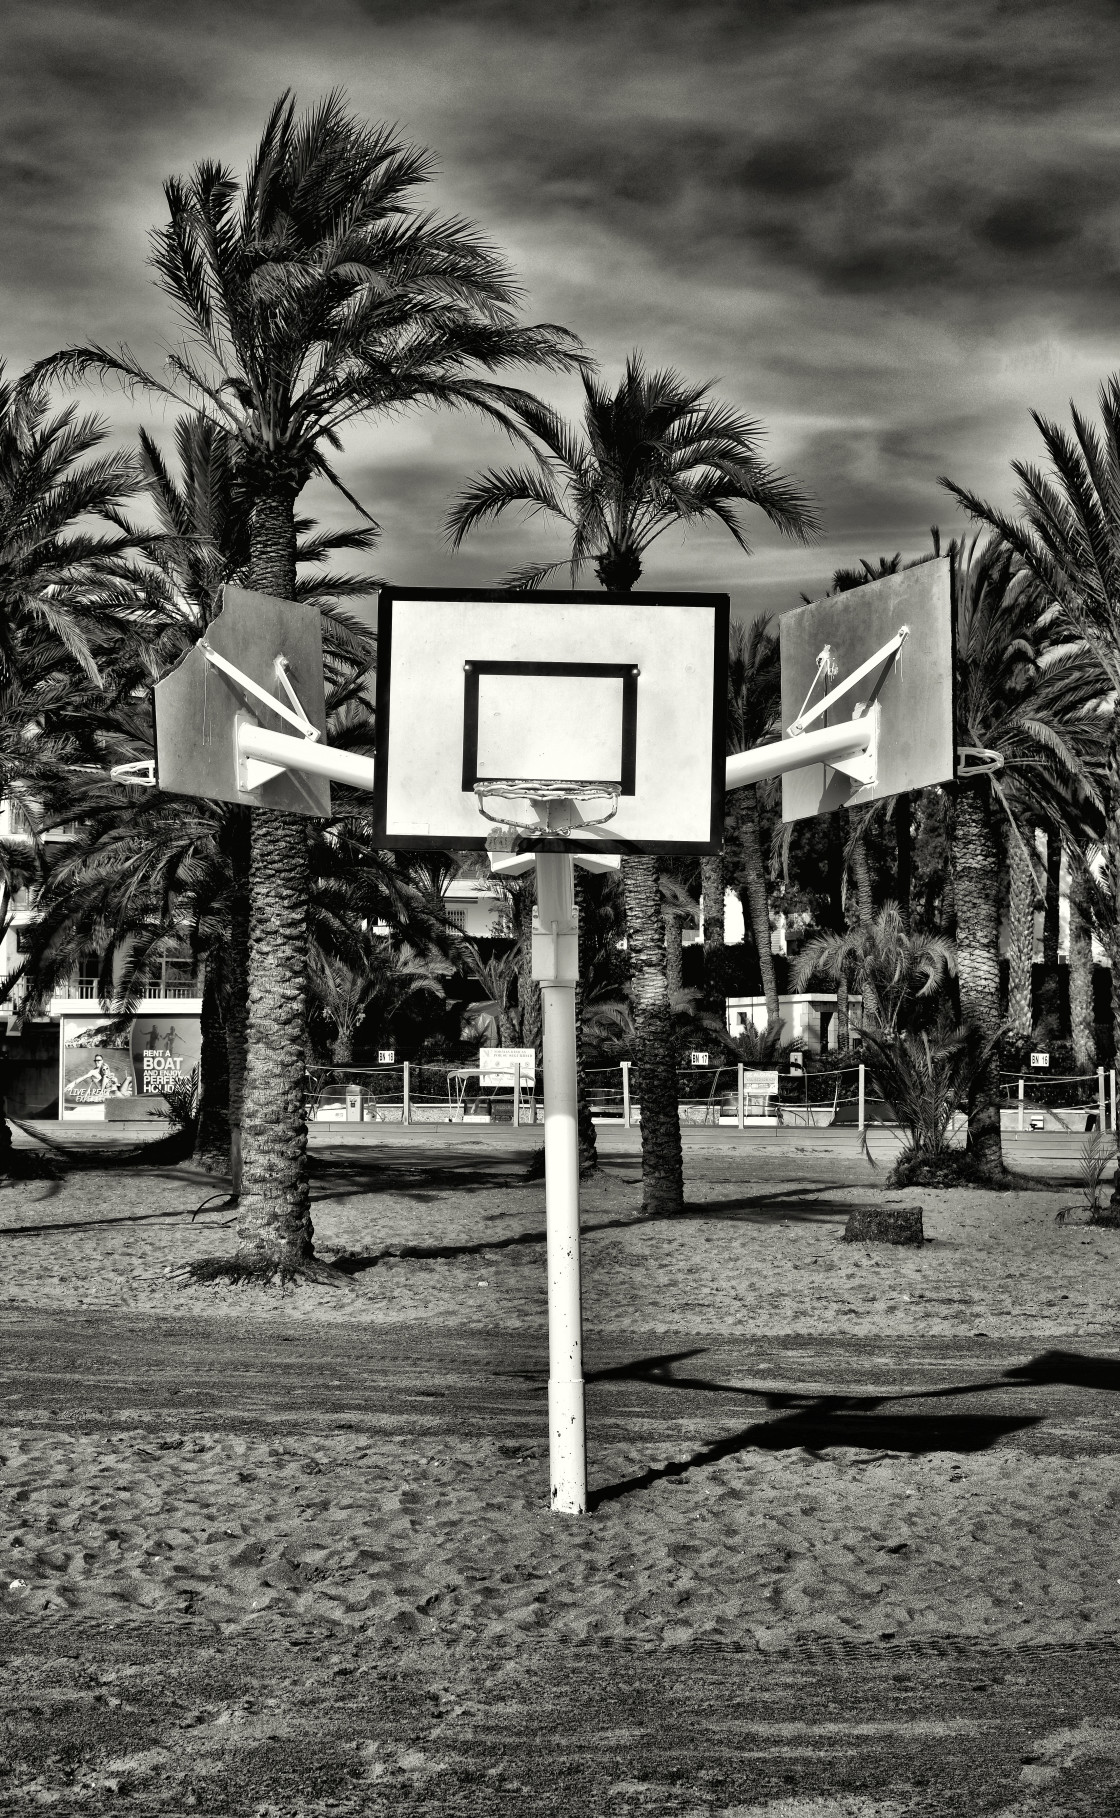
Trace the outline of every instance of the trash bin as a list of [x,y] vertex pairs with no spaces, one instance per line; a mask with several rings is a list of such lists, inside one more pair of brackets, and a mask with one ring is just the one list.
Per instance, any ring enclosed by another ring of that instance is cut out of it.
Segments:
[[346,1086],[346,1121],[364,1121],[364,1090],[360,1083]]

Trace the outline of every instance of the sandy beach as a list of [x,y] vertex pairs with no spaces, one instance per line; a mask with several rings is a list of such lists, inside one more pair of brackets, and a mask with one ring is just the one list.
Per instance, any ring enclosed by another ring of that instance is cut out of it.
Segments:
[[[3,1605],[10,1687],[110,1646],[138,1666],[175,1631],[185,1651],[329,1647],[326,1659],[399,1664],[430,1684],[510,1670],[521,1698],[528,1657],[638,1657],[672,1674],[713,1653],[776,1662],[807,1648],[946,1649],[1111,1651],[1120,1636],[1120,1464],[1110,1392],[1120,1386],[1115,1340],[1120,1239],[1056,1214],[1078,1202],[1073,1190],[899,1194],[923,1204],[927,1242],[919,1251],[842,1243],[849,1207],[883,1188],[862,1162],[819,1163],[814,1179],[790,1179],[788,1162],[693,1156],[684,1218],[643,1219],[633,1158],[615,1157],[583,1198],[591,1515],[583,1521],[548,1514],[543,1186],[525,1184],[518,1155],[427,1156],[412,1150],[317,1157],[314,1212],[319,1253],[344,1267],[340,1285],[258,1289],[184,1282],[184,1264],[232,1248],[229,1215],[212,1204],[191,1219],[216,1183],[187,1169],[83,1167],[0,1191],[5,1339]],[[196,1694],[188,1728],[151,1721],[121,1758],[132,1809],[167,1810],[172,1794],[217,1811],[458,1810],[446,1783],[392,1766],[374,1807],[304,1792],[293,1806],[220,1802],[234,1706]],[[14,1809],[99,1810],[110,1756],[86,1730],[66,1775],[16,1708],[6,1743]],[[737,1785],[619,1799],[601,1808],[716,1814],[935,1811],[918,1790],[821,1805],[774,1790],[764,1777]],[[1040,1787],[1120,1772],[1120,1727],[1053,1749]],[[1013,1802],[962,1809],[1041,1812],[1017,1762]],[[292,1692],[268,1734],[294,1736]],[[238,1747],[261,1737],[242,1712]]]

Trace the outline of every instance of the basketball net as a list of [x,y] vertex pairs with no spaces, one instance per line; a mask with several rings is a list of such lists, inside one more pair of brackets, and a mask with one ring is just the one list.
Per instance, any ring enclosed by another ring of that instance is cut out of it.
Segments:
[[[613,782],[540,779],[493,778],[475,783],[474,789],[480,812],[494,826],[485,843],[488,852],[515,852],[524,840],[545,835],[566,837],[585,828],[605,824],[617,811],[621,786]],[[510,811],[509,804],[526,803],[532,814],[521,815]],[[581,804],[600,805],[601,812],[587,812]]]

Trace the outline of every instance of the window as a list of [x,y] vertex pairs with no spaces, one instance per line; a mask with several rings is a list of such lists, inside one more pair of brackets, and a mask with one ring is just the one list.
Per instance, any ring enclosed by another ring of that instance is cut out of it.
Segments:
[[97,956],[86,956],[79,963],[76,994],[80,1000],[95,1000],[98,995],[97,985],[99,969],[99,962]]
[[467,918],[466,908],[447,908],[445,912],[448,920],[459,932],[466,932]]

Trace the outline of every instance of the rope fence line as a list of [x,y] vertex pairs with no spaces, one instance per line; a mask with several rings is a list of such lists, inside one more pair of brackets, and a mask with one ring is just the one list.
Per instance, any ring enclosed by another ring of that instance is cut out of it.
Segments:
[[[535,1124],[544,1121],[538,1074],[518,1068],[516,1092],[513,1072],[454,1066],[448,1063],[395,1062],[310,1067],[307,1078],[307,1108],[311,1121],[338,1122]],[[734,1127],[741,1129],[849,1126],[861,1133],[870,1124],[894,1124],[892,1107],[869,1091],[865,1065],[787,1072],[730,1062],[713,1066],[682,1066],[677,1069],[679,1115],[683,1126]],[[1097,1069],[1095,1074],[1042,1076],[1005,1071],[999,1076],[1004,1129],[1116,1132],[1116,1070]],[[592,1116],[597,1124],[641,1125],[640,1095],[630,1061],[584,1069]]]
[[[307,1073],[307,1115],[314,1122],[477,1122],[530,1124],[544,1119],[537,1075],[518,1069],[516,1091],[512,1069],[497,1077],[493,1069],[457,1067],[446,1063],[393,1062],[374,1065],[347,1064],[312,1066]],[[865,1120],[889,1121],[884,1103],[868,1096],[863,1066],[783,1074],[776,1068],[751,1068],[731,1062],[714,1066],[677,1068],[678,1104],[682,1125],[749,1128],[785,1126],[824,1126],[839,1122],[862,1130]],[[641,1106],[631,1062],[584,1069],[593,1120],[632,1127],[640,1124]]]
[[1095,1074],[1059,1075],[1002,1072],[1000,1076],[1001,1104],[1010,1108],[1018,1130],[1058,1129],[1082,1133],[1093,1130],[1116,1132],[1116,1070],[1097,1067]]

